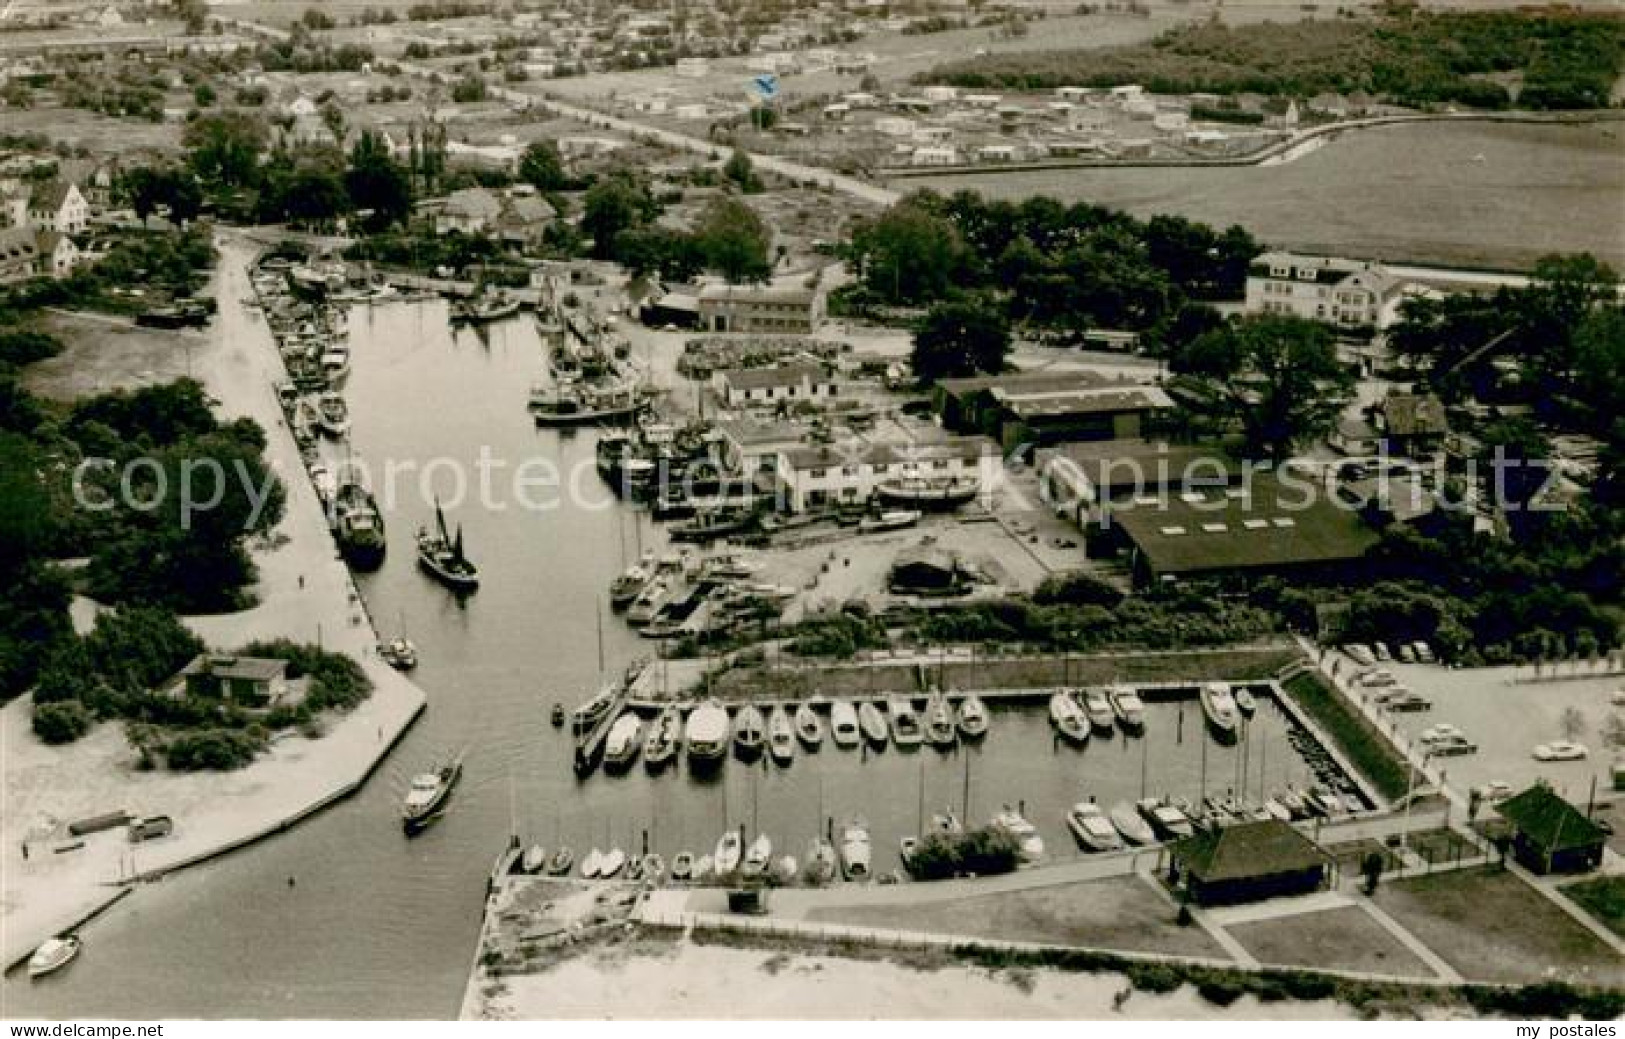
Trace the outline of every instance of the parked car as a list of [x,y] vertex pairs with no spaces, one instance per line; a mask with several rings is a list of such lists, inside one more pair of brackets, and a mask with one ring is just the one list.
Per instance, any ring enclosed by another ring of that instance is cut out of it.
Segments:
[[1361,685],[1368,688],[1377,688],[1397,686],[1397,679],[1388,669],[1377,669],[1361,673],[1356,680]]
[[1405,643],[1399,646],[1398,651],[1398,656],[1401,662],[1408,663],[1417,663],[1417,658],[1415,652],[1411,644]]
[[1387,645],[1382,642],[1374,642],[1372,645],[1372,650],[1377,660],[1383,662],[1390,662],[1394,659],[1392,654]]
[[1477,789],[1484,801],[1491,802],[1504,800],[1511,797],[1513,793],[1512,787],[1505,781],[1496,780],[1485,784]]
[[1426,641],[1419,640],[1412,643],[1412,647],[1419,662],[1426,664],[1431,664],[1436,662],[1436,655],[1432,649]]
[[[1377,661],[1370,647],[1363,644],[1356,643],[1343,646],[1344,652],[1362,666],[1373,666]],[[1625,695],[1625,689],[1620,692]]]
[[1573,761],[1585,759],[1588,755],[1588,749],[1582,744],[1566,740],[1558,740],[1550,743],[1537,745],[1532,752],[1536,760],[1547,762]]

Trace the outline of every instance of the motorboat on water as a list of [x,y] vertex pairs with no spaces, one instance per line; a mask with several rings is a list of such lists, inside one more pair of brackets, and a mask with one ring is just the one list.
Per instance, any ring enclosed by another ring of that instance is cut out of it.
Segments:
[[334,439],[341,439],[348,434],[350,427],[349,411],[344,397],[335,391],[322,394],[318,399],[316,407],[316,426],[322,433]]
[[857,709],[847,700],[836,700],[831,704],[830,715],[830,734],[833,741],[838,747],[849,748],[856,746],[863,736],[859,726]]
[[717,875],[715,871],[713,857],[709,854],[703,854],[693,864],[692,879],[697,882],[706,882],[716,879]]
[[610,879],[618,876],[627,865],[627,856],[620,848],[612,848],[602,856],[599,874],[600,879]]
[[625,609],[633,603],[650,581],[651,573],[643,563],[635,563],[612,581],[609,590],[609,599],[613,609]]
[[1128,733],[1140,733],[1144,731],[1146,714],[1145,705],[1138,693],[1134,689],[1124,686],[1117,686],[1110,691],[1109,696],[1118,724]]
[[1122,848],[1123,844],[1120,834],[1099,806],[1091,801],[1074,804],[1067,813],[1067,824],[1080,846],[1089,852],[1106,852]]
[[1141,816],[1161,838],[1171,840],[1191,836],[1196,832],[1193,823],[1180,808],[1154,798],[1147,798],[1138,802],[1136,806]]
[[636,628],[651,624],[672,594],[673,589],[670,581],[663,577],[656,577],[647,583],[635,597],[627,609],[626,622]]
[[715,700],[710,700],[695,708],[688,716],[684,729],[684,740],[687,754],[691,760],[698,762],[715,762],[722,758],[726,750],[730,729],[729,717],[725,709]]
[[717,877],[727,877],[734,873],[739,867],[742,861],[743,847],[742,837],[737,831],[729,830],[721,836],[715,848],[713,858],[713,868]]
[[498,322],[518,314],[521,308],[521,300],[500,292],[454,306],[451,311],[451,318],[454,323],[487,324]]
[[664,878],[666,871],[666,863],[662,856],[657,853],[648,853],[642,857],[640,861],[642,878],[645,883],[652,884],[657,884]]
[[619,698],[619,688],[613,684],[606,684],[589,700],[575,708],[571,714],[572,730],[578,734],[589,732],[604,718]]
[[640,752],[643,724],[641,720],[634,712],[628,710],[621,714],[610,727],[604,746],[604,760],[607,768],[627,768]]
[[1256,712],[1257,703],[1253,694],[1247,687],[1239,687],[1233,690],[1233,698],[1237,707],[1243,715],[1250,717]]
[[893,697],[888,706],[893,739],[899,747],[917,746],[923,742],[924,734],[920,719],[911,701],[903,697]]
[[531,844],[524,852],[520,860],[520,869],[527,874],[536,874],[543,871],[547,863],[547,858],[544,847],[539,844]]
[[1078,744],[1086,744],[1090,735],[1090,726],[1084,712],[1070,692],[1063,690],[1058,690],[1051,695],[1049,702],[1049,712],[1052,723],[1061,736],[1071,742]]
[[1213,682],[1202,686],[1199,693],[1200,703],[1210,728],[1221,738],[1232,739],[1236,737],[1239,724],[1239,711],[1227,683]]
[[1005,832],[1015,840],[1019,857],[1022,862],[1029,864],[1039,861],[1044,855],[1044,843],[1036,828],[1015,809],[1007,805],[992,819],[992,826]]
[[837,857],[833,845],[827,840],[818,836],[810,843],[807,858],[807,877],[813,884],[824,884],[832,881],[838,868]]
[[792,763],[795,755],[796,739],[794,726],[788,713],[780,706],[775,706],[768,715],[767,732],[768,751],[775,764],[786,766]]
[[989,723],[987,709],[979,697],[971,693],[961,700],[958,709],[957,722],[960,733],[964,738],[975,739],[985,735]]
[[904,868],[912,872],[912,864],[919,845],[919,838],[912,836],[902,836],[899,842],[899,850],[900,860]]
[[645,766],[651,769],[658,769],[674,758],[682,739],[682,721],[680,712],[676,706],[667,706],[649,727],[643,750]]
[[870,742],[877,745],[883,745],[887,742],[889,731],[885,715],[875,703],[865,700],[857,706],[857,717],[863,736]]
[[49,938],[39,946],[28,960],[27,968],[30,979],[41,978],[64,968],[78,956],[82,949],[82,940],[76,935]]
[[569,847],[559,847],[549,859],[546,868],[547,874],[551,876],[563,876],[568,875],[574,860],[573,853]]
[[401,809],[403,825],[408,834],[416,833],[431,822],[443,809],[462,773],[462,760],[458,758],[448,761],[414,777],[410,784]]
[[771,861],[773,845],[769,835],[759,834],[746,851],[743,858],[740,869],[742,878],[747,879],[760,878],[765,874]]
[[670,869],[670,878],[677,882],[687,882],[694,878],[695,857],[690,852],[684,851],[679,853],[673,858]]
[[839,848],[839,856],[842,872],[846,879],[852,881],[864,881],[872,878],[871,863],[872,846],[868,829],[862,819],[855,819],[842,829]]
[[773,880],[780,885],[787,885],[793,882],[798,872],[798,862],[794,856],[786,854],[774,861],[770,873]]
[[387,550],[386,532],[383,517],[374,497],[364,486],[357,482],[347,481],[337,488],[333,501],[333,527],[335,539],[345,560],[355,569],[366,571],[375,570],[382,564]]
[[955,717],[944,696],[939,692],[934,692],[928,701],[925,713],[925,727],[926,737],[933,746],[942,747],[952,747],[956,742],[956,726]]
[[1098,734],[1107,735],[1112,733],[1116,716],[1111,700],[1106,691],[1099,689],[1086,689],[1081,694],[1081,704],[1093,731]]
[[1128,843],[1136,845],[1148,845],[1156,842],[1157,836],[1147,821],[1143,819],[1135,807],[1127,802],[1122,802],[1113,806],[1108,814],[1112,823]]
[[398,636],[383,642],[379,643],[377,649],[380,659],[396,670],[407,671],[414,669],[419,661],[415,645],[411,640],[403,636]]
[[1261,807],[1273,819],[1284,822],[1291,822],[1293,818],[1292,812],[1274,797],[1265,799]]
[[797,737],[810,749],[815,749],[821,745],[824,735],[824,725],[811,705],[805,702],[798,705],[794,714],[794,724]]
[[766,739],[766,721],[760,710],[753,705],[748,704],[741,708],[734,720],[733,735],[735,750],[742,758],[752,759],[760,755]]

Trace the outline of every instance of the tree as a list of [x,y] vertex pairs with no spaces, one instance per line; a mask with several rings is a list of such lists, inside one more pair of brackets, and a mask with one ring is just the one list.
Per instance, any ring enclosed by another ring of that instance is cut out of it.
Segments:
[[335,102],[331,100],[321,106],[320,116],[324,126],[328,131],[337,147],[343,149],[348,132],[347,119],[343,110]]
[[260,156],[266,146],[268,136],[264,120],[248,112],[229,110],[199,116],[187,125],[182,138],[192,168],[205,182],[224,187],[249,186],[254,181]]
[[323,169],[305,169],[295,172],[285,185],[281,199],[282,208],[286,219],[292,224],[317,227],[326,225],[350,210],[350,198],[340,178],[331,171]]
[[852,250],[858,271],[869,291],[891,303],[930,303],[944,298],[970,257],[962,238],[952,222],[925,209],[910,199],[892,207],[879,217],[859,225],[852,237]]
[[413,201],[411,185],[406,173],[394,159],[380,136],[369,129],[362,131],[351,151],[349,167],[344,176],[344,185],[351,204],[356,210],[371,211],[366,221],[368,230],[382,230],[405,220],[411,214]]
[[593,256],[602,259],[613,258],[616,236],[623,231],[643,226],[658,214],[659,208],[644,183],[628,173],[618,172],[601,179],[586,193],[580,224],[583,232],[593,240]]
[[736,148],[723,167],[723,175],[737,186],[740,191],[749,194],[758,193],[763,190],[763,183],[754,170],[754,165],[748,153]]
[[1249,452],[1283,461],[1299,443],[1327,433],[1352,395],[1355,378],[1338,359],[1332,334],[1324,325],[1298,318],[1278,315],[1257,315],[1240,319],[1194,340],[1178,364],[1203,379],[1214,398],[1225,401],[1245,432]]
[[967,301],[940,304],[932,308],[915,333],[911,361],[916,378],[924,384],[939,379],[1002,371],[1011,347],[1011,332],[1008,320],[998,308],[984,301]]
[[711,202],[703,215],[695,237],[708,267],[720,274],[730,283],[762,282],[768,280],[772,267],[770,256],[771,232],[758,214],[749,206],[736,198],[718,197]]
[[518,170],[519,178],[535,187],[540,192],[555,192],[565,190],[570,186],[571,181],[556,144],[549,140],[538,140],[530,144],[523,155]]
[[1382,853],[1373,850],[1363,858],[1361,865],[1361,871],[1364,878],[1364,893],[1369,896],[1374,894],[1377,888],[1384,869],[1384,859]]
[[77,701],[67,701],[38,704],[33,709],[32,727],[35,734],[46,744],[57,745],[73,742],[88,732],[95,719],[89,710]]

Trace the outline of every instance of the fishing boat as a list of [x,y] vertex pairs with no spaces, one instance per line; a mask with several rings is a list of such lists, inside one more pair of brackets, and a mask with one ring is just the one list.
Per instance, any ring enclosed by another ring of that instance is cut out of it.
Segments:
[[757,513],[753,510],[720,508],[699,513],[689,521],[672,525],[668,529],[669,536],[675,541],[708,542],[747,533],[757,525]]
[[1114,687],[1110,692],[1110,699],[1118,724],[1128,733],[1140,733],[1144,731],[1146,714],[1144,702],[1135,690],[1127,687]]
[[1044,857],[1044,843],[1037,830],[1015,809],[1006,804],[999,814],[993,818],[992,825],[1010,835],[1017,843],[1018,855],[1022,862],[1031,864]]
[[790,718],[783,708],[776,706],[769,712],[767,726],[767,737],[769,754],[775,763],[781,766],[788,766],[794,759],[796,743],[795,730]]
[[863,881],[871,879],[871,840],[866,824],[860,819],[855,819],[842,830],[839,848],[839,857],[843,876],[850,881]]
[[437,500],[435,508],[437,530],[420,529],[417,538],[419,566],[443,584],[455,591],[466,592],[477,588],[479,583],[478,568],[466,558],[460,526],[454,538],[448,537],[442,510]]
[[690,852],[684,851],[677,854],[672,861],[670,871],[670,876],[673,881],[680,882],[687,882],[694,878],[694,857]]
[[366,571],[376,569],[383,561],[387,547],[384,520],[372,494],[358,482],[348,481],[338,487],[334,500],[335,538],[344,558],[354,569]]
[[403,803],[401,813],[404,827],[409,834],[415,833],[427,825],[444,807],[462,773],[462,761],[457,757],[413,778]]
[[813,884],[825,884],[833,880],[838,867],[835,849],[829,841],[821,837],[816,837],[810,843],[807,858],[807,877]]
[[1115,713],[1111,700],[1105,691],[1100,689],[1088,689],[1081,693],[1082,706],[1091,726],[1095,733],[1110,735],[1114,729]]
[[1120,849],[1123,845],[1122,839],[1117,830],[1095,802],[1080,802],[1072,806],[1067,815],[1067,823],[1077,842],[1084,850],[1092,852],[1105,852]]
[[398,670],[406,671],[414,669],[418,662],[417,650],[411,640],[400,635],[385,642],[379,643],[377,650],[381,659],[390,666]]
[[567,847],[559,847],[549,859],[546,868],[547,874],[551,876],[563,876],[568,874],[573,863],[573,851]]
[[538,844],[532,844],[525,851],[520,860],[520,869],[527,874],[536,874],[543,870],[547,862],[547,858],[544,848]]
[[1239,723],[1239,712],[1231,693],[1229,686],[1223,683],[1216,682],[1203,685],[1199,694],[1201,706],[1211,729],[1222,739],[1232,739],[1236,736]]
[[1173,805],[1151,797],[1137,802],[1136,807],[1142,817],[1156,832],[1160,838],[1172,840],[1194,835],[1194,826],[1184,811]]
[[1240,687],[1233,690],[1233,698],[1237,707],[1243,715],[1250,717],[1255,713],[1257,705],[1256,699],[1250,690],[1245,687]]
[[910,528],[919,523],[923,514],[917,510],[888,510],[876,516],[867,517],[859,521],[858,526],[860,533],[877,533]]
[[510,297],[502,292],[467,302],[452,309],[451,316],[455,323],[486,324],[498,322],[518,314],[521,308],[521,302],[516,298]]
[[895,697],[888,703],[888,708],[893,739],[899,747],[910,747],[920,745],[924,738],[923,729],[918,715],[913,705],[907,698]]
[[742,855],[742,837],[737,831],[729,830],[719,840],[714,851],[713,866],[715,873],[718,877],[726,877],[732,875],[740,866]]
[[989,721],[987,709],[979,697],[971,693],[961,700],[958,709],[957,722],[960,733],[964,738],[971,739],[981,738],[987,732]]
[[606,768],[627,768],[636,757],[641,747],[642,721],[633,711],[626,711],[617,718],[610,728],[604,747],[604,759]]
[[1157,838],[1151,826],[1140,815],[1134,806],[1126,802],[1120,802],[1112,807],[1109,813],[1109,817],[1112,823],[1128,843],[1136,845],[1148,845],[1156,842]]
[[640,859],[642,879],[649,884],[657,884],[665,877],[666,867],[664,859],[657,853],[648,853]]
[[1050,718],[1055,728],[1063,738],[1077,744],[1087,743],[1090,733],[1090,728],[1086,715],[1072,695],[1063,689],[1051,694],[1049,705]]
[[676,706],[667,706],[650,726],[643,750],[645,766],[652,770],[659,769],[675,757],[682,738],[682,721],[680,712]]
[[349,433],[350,422],[347,404],[342,396],[335,392],[322,393],[318,399],[316,407],[316,424],[319,431],[333,439],[341,439]]
[[830,715],[830,734],[833,741],[839,748],[850,748],[857,745],[862,736],[859,726],[857,709],[847,700],[836,700],[831,704]]
[[767,834],[759,834],[746,851],[743,858],[740,869],[742,879],[753,879],[762,877],[770,864],[772,852],[772,841]]
[[651,575],[646,565],[640,562],[634,564],[612,581],[609,590],[609,599],[613,609],[625,609],[633,603],[650,581]]
[[610,879],[619,875],[627,864],[627,856],[620,848],[612,847],[608,852],[604,853],[598,876],[602,879]]
[[885,715],[874,702],[864,701],[857,706],[858,721],[864,737],[872,743],[882,746],[887,742],[889,731]]
[[753,705],[745,705],[738,713],[734,721],[733,736],[735,751],[742,758],[749,760],[760,755],[766,738],[766,722],[760,710]]
[[794,723],[796,735],[807,748],[815,749],[821,745],[824,735],[824,727],[816,712],[809,703],[800,703],[794,713]]
[[634,420],[646,407],[646,398],[636,384],[605,386],[568,381],[531,389],[530,409],[536,425],[548,427],[623,424]]
[[727,746],[730,728],[729,718],[725,709],[716,700],[710,700],[696,707],[689,715],[685,724],[684,737],[686,751],[691,761],[699,763],[712,763],[722,759]]
[[977,479],[946,479],[904,478],[880,483],[875,488],[876,497],[882,504],[907,509],[925,511],[956,509],[973,501],[982,489]]
[[925,712],[925,727],[926,737],[933,746],[942,747],[952,747],[956,741],[956,726],[954,713],[941,693],[936,691],[929,698]]
[[82,948],[82,940],[76,935],[49,938],[40,945],[28,960],[28,974],[31,979],[43,977],[64,968],[78,956]]

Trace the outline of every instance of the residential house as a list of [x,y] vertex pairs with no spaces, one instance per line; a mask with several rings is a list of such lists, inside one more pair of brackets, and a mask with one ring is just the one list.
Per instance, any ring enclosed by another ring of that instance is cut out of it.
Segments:
[[1596,869],[1601,863],[1607,835],[1599,825],[1543,783],[1539,783],[1496,806],[1495,810],[1512,828],[1512,846],[1515,857],[1527,868],[1539,874],[1582,872]]
[[36,243],[38,254],[38,273],[57,279],[65,277],[72,272],[81,260],[81,251],[69,236],[60,232],[46,230],[36,232]]
[[307,683],[291,681],[287,676],[288,662],[278,659],[204,653],[194,657],[168,685],[170,694],[217,700],[250,709],[262,709],[290,705],[303,697]]
[[36,185],[29,198],[27,208],[27,225],[36,229],[71,234],[81,233],[88,226],[90,214],[89,203],[76,184],[60,179],[55,179]]
[[1254,258],[1248,272],[1244,310],[1251,314],[1288,314],[1345,328],[1386,329],[1398,319],[1400,304],[1414,288],[1378,263],[1271,251]]
[[781,507],[793,513],[834,505],[863,506],[874,500],[881,485],[922,480],[958,483],[972,481],[985,488],[997,459],[981,441],[965,438],[951,438],[932,442],[875,442],[855,441],[835,446],[800,446],[782,450],[776,464],[777,492]]
[[1286,822],[1270,820],[1233,825],[1203,832],[1176,842],[1170,849],[1169,880],[1178,889],[1183,889],[1193,902],[1203,906],[1226,905],[1258,901],[1276,896],[1306,894],[1325,886],[1332,859],[1319,845]]
[[776,367],[737,369],[717,372],[712,378],[713,388],[726,407],[732,408],[751,407],[766,407],[833,400],[838,395],[838,388],[819,365],[811,363],[788,363]]
[[547,201],[538,195],[521,193],[508,195],[501,199],[499,213],[491,226],[498,239],[505,244],[522,249],[534,248],[540,245],[547,230],[558,214]]
[[448,195],[435,214],[434,223],[436,234],[445,234],[453,231],[477,235],[488,233],[502,214],[502,202],[494,192],[481,186],[457,190]]
[[1437,395],[1430,393],[1408,393],[1395,391],[1389,394],[1375,411],[1383,448],[1390,454],[1411,457],[1426,457],[1441,451],[1450,433],[1450,427],[1443,403]]
[[28,228],[12,228],[0,231],[0,284],[14,284],[37,276],[39,271],[39,253],[36,232]]
[[703,287],[699,295],[699,313],[701,327],[711,332],[772,334],[812,334],[823,320],[825,299],[822,289],[797,286],[743,286],[724,284],[711,284]]

